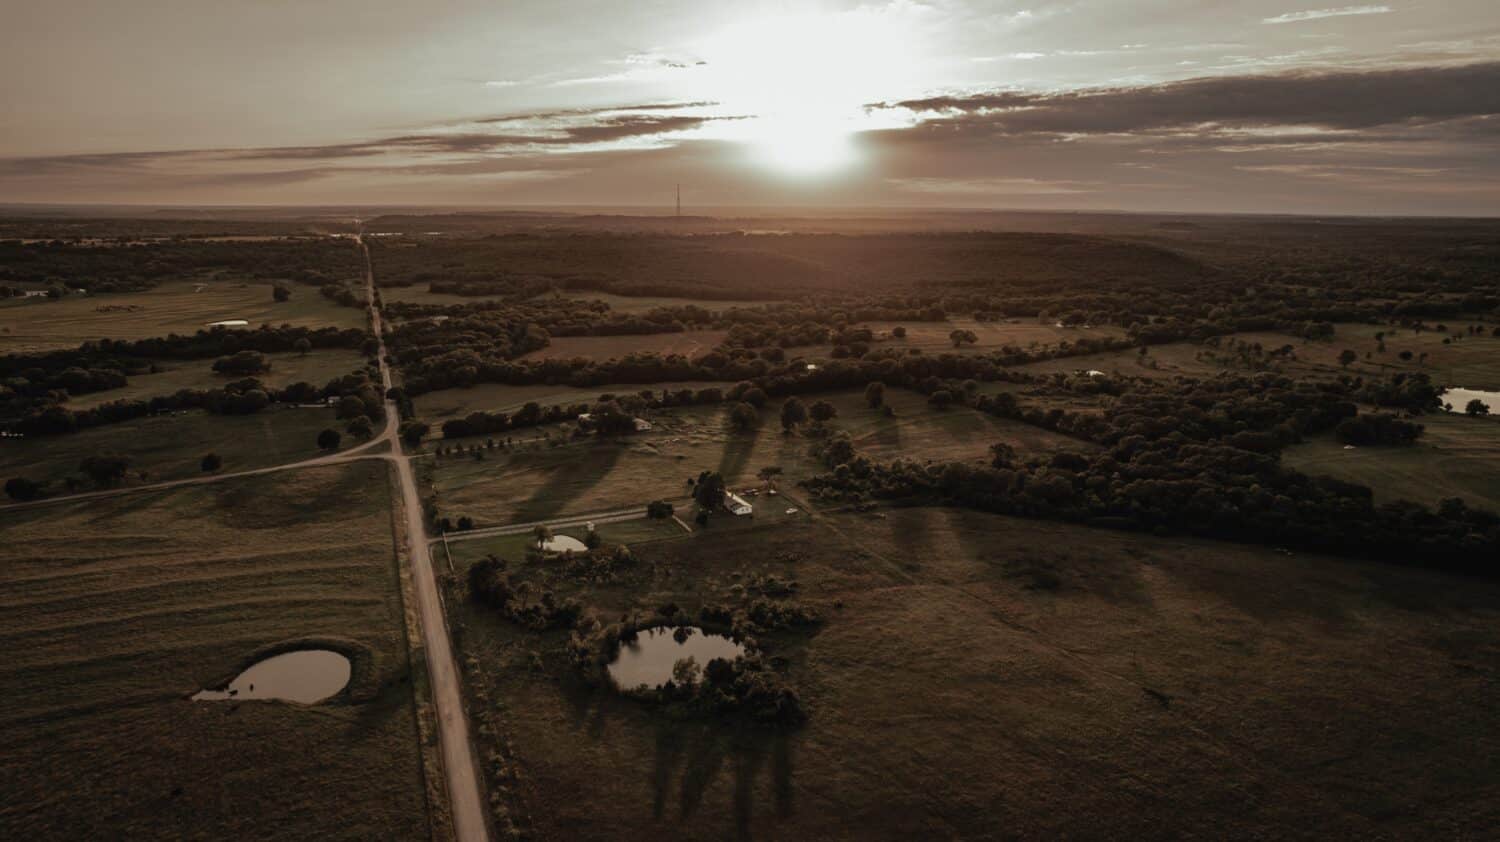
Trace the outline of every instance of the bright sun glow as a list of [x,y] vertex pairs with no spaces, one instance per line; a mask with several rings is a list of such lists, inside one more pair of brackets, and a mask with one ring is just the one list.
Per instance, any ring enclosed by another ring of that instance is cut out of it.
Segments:
[[728,111],[753,117],[721,124],[724,137],[748,143],[756,163],[788,174],[804,176],[833,172],[856,163],[857,155],[854,133],[879,127],[863,106],[912,83],[914,52],[913,16],[922,14],[920,6],[753,18],[725,28],[698,46],[704,58],[704,89]]

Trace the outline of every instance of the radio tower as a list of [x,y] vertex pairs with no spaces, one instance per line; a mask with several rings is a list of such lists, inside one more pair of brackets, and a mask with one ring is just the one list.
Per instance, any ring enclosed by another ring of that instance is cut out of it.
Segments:
[[681,213],[681,198],[680,183],[676,185],[676,211],[675,216],[680,219]]

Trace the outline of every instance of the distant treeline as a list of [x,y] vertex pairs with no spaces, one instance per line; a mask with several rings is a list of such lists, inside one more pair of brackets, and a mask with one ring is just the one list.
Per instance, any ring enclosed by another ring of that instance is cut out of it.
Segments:
[[823,442],[820,453],[830,471],[806,482],[817,495],[834,500],[940,501],[998,513],[1072,521],[1105,527],[1188,534],[1308,550],[1383,558],[1401,563],[1493,575],[1500,544],[1500,515],[1467,507],[1460,499],[1444,500],[1436,512],[1407,500],[1376,506],[1369,488],[1331,478],[1312,478],[1278,464],[1280,449],[1309,435],[1335,428],[1343,438],[1355,430],[1371,444],[1406,444],[1422,432],[1420,426],[1389,415],[1360,415],[1351,399],[1362,395],[1363,386],[1352,382],[1309,384],[1265,374],[1201,381],[1115,383],[1118,396],[1099,414],[1027,407],[1009,394],[974,396],[959,384],[923,384],[950,397],[960,396],[977,410],[1073,435],[1103,448],[1021,459],[1006,445],[995,445],[989,466],[958,462],[923,464],[904,459],[882,464],[859,453],[845,434]]
[[358,250],[347,240],[309,238],[246,241],[187,239],[130,244],[108,243],[72,243],[60,240],[25,242],[18,240],[0,240],[0,282],[63,286],[97,293],[139,291],[167,280],[194,280],[217,272],[232,280],[288,280],[318,286],[360,277],[363,267]]

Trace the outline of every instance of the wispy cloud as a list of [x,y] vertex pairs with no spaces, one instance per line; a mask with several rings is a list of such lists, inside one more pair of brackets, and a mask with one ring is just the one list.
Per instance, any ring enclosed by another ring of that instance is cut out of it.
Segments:
[[1332,8],[1291,12],[1263,19],[1262,24],[1275,25],[1308,21],[1337,17],[1371,15],[1389,13],[1393,11],[1392,7],[1384,5],[1358,5]]

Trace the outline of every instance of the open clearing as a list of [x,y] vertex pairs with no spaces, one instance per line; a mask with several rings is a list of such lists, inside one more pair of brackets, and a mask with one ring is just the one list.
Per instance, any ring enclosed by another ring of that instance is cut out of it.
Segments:
[[482,663],[477,680],[500,706],[496,720],[520,770],[519,805],[543,839],[672,838],[916,839],[943,838],[1454,838],[1487,836],[1500,819],[1493,795],[1500,745],[1489,714],[1500,668],[1497,586],[1417,571],[1200,541],[1164,539],[940,509],[903,509],[880,516],[842,515],[719,536],[712,531],[641,547],[641,563],[604,585],[570,580],[554,562],[512,568],[607,619],[672,601],[690,613],[761,572],[799,581],[800,601],[824,613],[822,629],[761,636],[769,657],[782,659],[810,714],[807,725],[789,734],[704,720],[677,720],[572,678],[563,632],[530,633],[467,601],[449,600],[464,650]]
[[609,293],[585,291],[575,291],[564,294],[567,298],[583,301],[601,301],[609,305],[610,311],[630,314],[643,313],[656,308],[667,308],[691,306],[715,312],[736,308],[752,308],[766,305],[771,302],[764,300],[731,300],[646,296],[626,296]]
[[582,358],[599,361],[645,352],[667,355],[672,354],[694,357],[704,354],[721,344],[727,335],[726,331],[708,330],[638,335],[603,336],[553,337],[548,346],[524,355],[518,359],[567,359]]
[[[816,440],[804,434],[784,435],[774,403],[762,411],[762,424],[750,434],[730,430],[726,405],[684,407],[650,413],[653,430],[612,440],[587,435],[556,447],[533,443],[510,450],[488,450],[481,461],[466,455],[450,455],[427,462],[444,516],[469,516],[482,527],[643,505],[655,498],[669,499],[687,494],[686,480],[704,470],[717,470],[731,486],[757,485],[756,474],[765,467],[781,467],[785,484],[825,470],[809,453]],[[831,428],[847,430],[861,449],[879,458],[983,460],[994,442],[1007,441],[1023,455],[1092,448],[1090,444],[1006,419],[998,419],[961,406],[935,411],[916,393],[892,389],[886,393],[897,414],[891,419],[865,406],[861,390],[801,396],[807,404],[826,398],[839,409]]]
[[59,300],[36,299],[0,304],[0,354],[73,348],[86,341],[105,339],[134,340],[176,334],[192,335],[216,320],[245,319],[251,329],[263,324],[315,327],[361,328],[366,323],[363,309],[341,306],[320,295],[317,289],[304,285],[292,285],[293,297],[284,304],[272,301],[272,283],[216,280],[203,283],[181,282],[165,283],[146,291],[89,296],[71,295]]
[[[941,322],[864,322],[855,326],[871,329],[878,341],[871,346],[883,350],[917,349],[925,354],[990,352],[1009,345],[1023,349],[1055,346],[1064,341],[1071,343],[1083,338],[1100,339],[1126,336],[1124,330],[1114,326],[1082,327],[1060,327],[1032,322],[977,322],[970,318],[957,318]],[[956,330],[968,330],[975,334],[978,341],[955,348],[949,334]],[[787,349],[789,354],[808,354],[826,356],[832,346],[800,346]],[[903,338],[890,337],[891,330],[899,326],[905,328],[907,335]]]
[[1433,412],[1417,419],[1426,429],[1412,447],[1364,447],[1348,450],[1330,435],[1288,448],[1282,455],[1285,465],[1311,475],[1328,475],[1372,488],[1378,504],[1403,498],[1435,507],[1442,498],[1456,497],[1464,499],[1468,506],[1500,511],[1500,418],[1478,418]]
[[[7,695],[0,731],[0,836],[9,839],[427,839],[428,829],[385,464],[363,463],[0,514],[0,598],[6,618],[0,641],[7,654],[0,671]],[[187,697],[240,671],[261,648],[301,639],[339,640],[357,654],[350,690],[315,709],[274,702],[193,702]]]
[[[87,429],[74,434],[0,439],[0,478],[22,476],[35,481],[51,480],[60,482],[64,476],[78,473],[81,460],[106,453],[129,456],[132,480],[139,471],[147,471],[150,483],[201,475],[200,460],[210,451],[220,455],[226,473],[310,459],[324,453],[315,445],[318,432],[327,428],[343,429],[332,408],[271,409],[249,416],[218,416],[199,411],[154,416]],[[347,448],[359,443],[346,434],[342,443]]]
[[[127,385],[122,388],[84,394],[68,399],[67,406],[75,411],[118,400],[141,400],[175,393],[184,389],[205,390],[215,388],[241,378],[237,376],[226,376],[212,371],[213,359],[197,360],[162,360],[157,363],[164,370],[148,374],[129,376]],[[349,349],[323,349],[304,354],[293,352],[265,354],[272,363],[272,371],[254,376],[269,387],[281,388],[299,382],[307,382],[320,387],[333,379],[364,368],[368,361],[360,352]]]
[[[1444,334],[1431,330],[1415,332],[1386,325],[1338,324],[1332,340],[1309,341],[1289,334],[1262,332],[1239,333],[1221,337],[1221,350],[1190,342],[1151,345],[1143,358],[1134,349],[1053,359],[1019,366],[1024,370],[1038,373],[1067,372],[1090,369],[1150,378],[1181,375],[1198,378],[1211,377],[1222,371],[1248,373],[1257,369],[1243,366],[1227,347],[1230,340],[1260,344],[1267,352],[1291,345],[1293,356],[1273,362],[1271,367],[1294,377],[1331,377],[1346,374],[1385,378],[1397,373],[1425,373],[1440,385],[1482,389],[1500,389],[1500,339],[1487,334],[1466,336],[1445,345],[1442,340],[1458,334],[1457,330]],[[1354,350],[1358,358],[1346,368],[1339,364],[1338,357],[1344,349]],[[1378,352],[1375,333],[1385,333],[1386,352]],[[1404,361],[1399,357],[1402,351],[1411,351],[1412,359]]]
[[685,381],[636,385],[625,384],[610,386],[580,388],[545,384],[518,386],[494,384],[482,384],[467,388],[454,388],[435,391],[418,396],[414,400],[418,416],[437,428],[444,420],[463,417],[474,411],[513,412],[529,402],[535,402],[544,407],[556,405],[567,406],[580,403],[594,403],[603,394],[636,394],[645,389],[658,393],[683,389],[728,388],[734,384],[720,381]]

